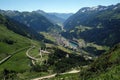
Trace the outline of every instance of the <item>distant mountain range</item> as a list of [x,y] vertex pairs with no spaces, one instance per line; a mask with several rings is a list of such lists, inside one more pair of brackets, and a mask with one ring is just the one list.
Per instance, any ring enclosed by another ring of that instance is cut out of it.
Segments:
[[32,11],[40,14],[42,14],[44,16],[54,24],[58,24],[62,25],[66,19],[67,19],[72,15],[74,14],[72,13],[48,13],[41,10],[36,10],[38,11]]
[[11,11],[5,11],[1,10],[0,13],[13,19],[29,27],[34,29],[36,31],[47,31],[48,29],[49,28],[53,26],[54,26],[47,18],[42,15],[38,13],[32,12],[25,12]]
[[[76,26],[83,25],[89,26],[92,27],[98,25],[99,20],[98,22],[98,20],[96,21],[94,20],[100,18],[101,16],[101,18],[105,17],[107,19],[112,16],[109,15],[115,16],[114,15],[116,14],[112,15],[113,13],[113,11],[117,11],[119,14],[119,10],[120,4],[116,4],[118,5],[103,6],[100,5],[95,7],[85,7],[80,9],[77,13],[70,17],[64,22],[64,26],[66,26],[63,28],[68,29],[69,29]],[[106,14],[103,15],[104,11]],[[108,16],[107,14],[108,12]],[[117,17],[116,15],[115,17]]]
[[[91,42],[101,45],[114,46],[112,45],[116,44],[120,42],[120,36],[119,38],[120,32],[120,4],[115,4],[117,5],[104,6],[90,7],[86,7],[81,9],[75,14],[69,18],[64,22],[64,30],[65,28],[67,32],[64,33],[64,36],[71,38],[76,38],[80,39],[81,38],[88,42]],[[71,35],[72,36],[67,36],[67,35]]]
[[31,12],[25,12],[13,11],[9,10],[5,11],[4,10],[0,10],[0,14],[7,16],[21,23],[26,25],[27,26],[32,28],[37,31],[46,31],[51,28],[55,26],[56,24],[61,26],[65,20],[66,19],[70,16],[72,15],[72,13],[68,14],[64,13],[47,13],[43,11],[39,10]]
[[47,14],[51,14],[61,18],[65,20],[69,18],[69,17],[73,15],[73,13],[49,13]]
[[38,40],[40,40],[44,39],[44,36],[41,35],[37,33],[34,29],[30,28],[29,27],[25,25],[20,23],[20,22],[14,20],[6,16],[2,16],[0,13],[0,24],[4,25],[6,28],[20,35],[30,38]]

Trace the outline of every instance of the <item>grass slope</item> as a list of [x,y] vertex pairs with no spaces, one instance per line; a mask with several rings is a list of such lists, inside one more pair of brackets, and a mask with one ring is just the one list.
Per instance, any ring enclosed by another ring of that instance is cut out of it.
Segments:
[[58,75],[53,78],[47,80],[119,80],[120,78],[120,61],[119,63],[120,59],[120,44],[119,44],[115,46],[111,49],[111,50],[103,54],[98,58],[87,68],[82,69],[80,73],[72,74]]
[[[27,47],[31,46],[31,44],[39,46],[43,45],[41,44],[43,43],[33,40],[32,40],[13,31],[7,28],[9,27],[6,26],[6,22],[7,22],[5,18],[6,17],[0,16],[0,60],[2,60],[8,56],[11,55],[15,52],[21,49],[26,48],[26,49],[20,51],[16,53],[14,54],[16,55],[14,55],[5,62],[1,64],[0,65],[0,79],[3,80],[4,80],[4,76],[6,80],[19,80],[24,79],[28,78],[27,79],[32,76],[41,75],[41,73],[37,73],[33,71],[31,71],[31,60],[28,59],[25,53],[26,53],[26,52],[28,48],[25,47]],[[16,27],[17,29],[17,26]]]
[[107,80],[105,79],[110,80],[118,80],[120,79],[119,74],[120,76],[120,61],[119,63],[120,59],[120,44],[119,44],[114,47],[108,52],[102,55],[92,64],[91,65],[88,69],[84,70],[80,73],[80,79],[83,80]]
[[11,31],[6,28],[6,26],[0,24],[0,53],[1,57],[0,55],[0,60],[13,52],[21,48],[23,48],[29,46],[30,46],[31,42],[30,44],[30,39],[26,38]]

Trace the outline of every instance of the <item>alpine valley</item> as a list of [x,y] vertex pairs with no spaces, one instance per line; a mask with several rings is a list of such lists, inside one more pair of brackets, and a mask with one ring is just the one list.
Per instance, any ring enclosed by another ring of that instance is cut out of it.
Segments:
[[55,13],[57,12],[49,13],[41,10],[31,11],[33,12],[23,11],[24,12],[9,10],[0,10],[0,80],[119,80],[120,78],[120,36],[120,3],[114,5],[104,6],[100,5],[95,7],[86,7],[82,8],[75,13]]

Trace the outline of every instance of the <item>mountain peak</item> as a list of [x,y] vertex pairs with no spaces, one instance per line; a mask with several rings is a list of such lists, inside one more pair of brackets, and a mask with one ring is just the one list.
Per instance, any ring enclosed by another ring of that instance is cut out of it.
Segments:
[[44,15],[42,14],[46,14],[47,13],[42,10],[35,10],[37,11],[31,11],[34,12]]
[[97,5],[99,6],[89,7],[85,7],[80,9],[79,12],[83,12],[92,11],[99,11],[106,10],[108,8],[105,6]]

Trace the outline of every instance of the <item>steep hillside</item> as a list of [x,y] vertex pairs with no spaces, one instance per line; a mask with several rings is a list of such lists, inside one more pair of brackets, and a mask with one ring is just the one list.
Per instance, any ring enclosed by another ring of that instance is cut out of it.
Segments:
[[[29,29],[27,28],[23,25],[17,22],[12,20],[12,21],[9,19],[1,15],[0,16],[0,79],[2,80],[6,79],[4,80],[21,80],[18,78],[22,76],[20,74],[23,74],[25,77],[29,77],[28,75],[26,76],[25,75],[26,72],[31,75],[34,73],[29,73],[29,70],[30,72],[32,66],[30,66],[31,60],[27,57],[25,53],[26,53],[26,52],[30,47],[30,46],[34,44],[35,45],[39,47],[42,46],[42,42],[33,40],[34,35],[36,34],[31,34],[33,35],[32,37],[28,36],[29,34],[30,36]],[[28,37],[29,37],[31,37],[29,38]],[[30,38],[33,38],[31,39]]]
[[[30,39],[24,37],[18,34],[17,34],[11,30],[8,29],[9,26],[13,26],[13,23],[7,21],[6,18],[0,15],[0,59],[1,59],[7,56],[13,52],[21,48],[23,48],[28,46],[32,43],[30,43]],[[9,23],[9,25],[7,28],[6,24]],[[17,29],[17,26],[16,27]]]
[[65,27],[64,28],[68,30],[69,29],[71,29],[75,27],[76,26],[82,25],[87,26],[93,27],[97,25],[99,23],[95,23],[98,21],[93,20],[96,18],[96,14],[97,15],[102,11],[106,10],[108,8],[104,6],[98,6],[96,7],[86,7],[82,8],[75,14],[69,18],[68,17],[68,21],[67,19],[66,22],[64,24]]
[[96,27],[100,25],[101,22],[102,24],[102,20],[118,19],[119,19],[119,12],[120,4],[115,4],[117,5],[104,6],[98,5],[100,6],[92,7],[85,7],[80,9],[77,13],[73,15],[69,18],[68,18],[64,24],[64,28],[68,30],[73,28],[77,26],[84,25],[82,26]]
[[[120,4],[116,4],[118,5],[104,6],[90,7],[83,8],[78,11],[77,13],[72,16],[64,23],[65,27],[64,27],[67,31],[68,32],[62,34],[64,35],[71,34],[71,37],[69,38],[76,38],[80,39],[80,38],[85,40],[87,42],[92,42],[96,44],[102,45],[113,46],[113,45],[118,43],[119,41],[120,43],[120,37],[119,39],[120,31]],[[89,28],[86,28],[87,27]]]
[[120,57],[120,53],[119,55],[120,51],[120,44],[118,44],[115,46],[109,51],[103,54],[95,60],[92,64],[88,65],[89,66],[85,68],[81,68],[81,69],[80,73],[72,74],[67,74],[55,76],[54,78],[48,79],[49,80],[54,80],[58,79],[57,80],[61,79],[66,80],[119,80],[120,78],[120,61],[119,63]]
[[80,73],[80,80],[107,80],[105,79],[110,80],[119,80],[120,78],[119,74],[120,76],[120,61],[119,63],[120,57],[120,44],[119,44],[115,46],[111,49],[111,50],[106,53],[102,55],[93,63],[91,65],[88,69],[84,70]]
[[19,23],[19,22],[12,19],[8,17],[3,17],[1,14],[0,16],[0,23],[5,25],[8,29],[13,31],[14,32],[23,36],[27,36],[26,37],[38,40],[41,40],[45,38],[43,36],[39,34],[31,28],[30,28],[23,24]]
[[11,11],[6,11],[0,10],[0,13],[4,15],[8,16],[13,19],[19,22],[24,24],[29,27],[34,29],[35,30],[39,32],[40,31],[46,31],[53,26],[54,26],[49,20],[42,15],[38,13],[34,12],[25,12]]

